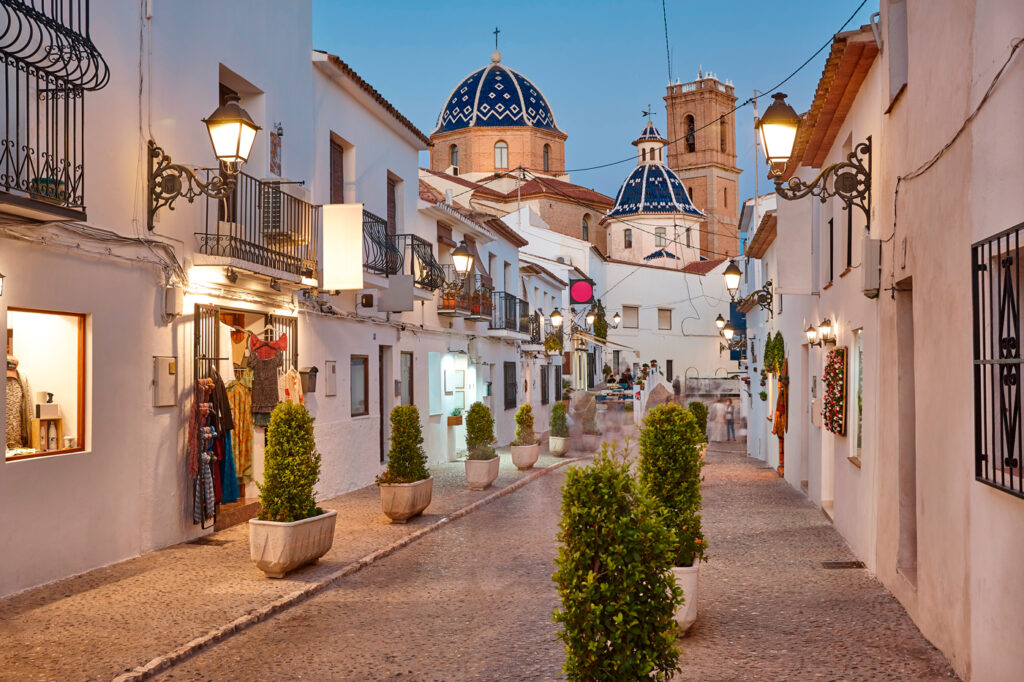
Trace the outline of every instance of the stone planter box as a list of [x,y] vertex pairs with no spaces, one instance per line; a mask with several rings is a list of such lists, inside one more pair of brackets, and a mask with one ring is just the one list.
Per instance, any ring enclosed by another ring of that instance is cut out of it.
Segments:
[[458,426],[463,424],[463,416],[447,416],[447,426],[451,427]]
[[567,437],[561,437],[549,436],[549,451],[552,455],[561,457],[568,453],[570,446],[570,439]]
[[337,512],[332,510],[323,514],[303,520],[287,523],[249,519],[249,539],[251,560],[270,578],[282,578],[288,572],[307,564],[314,563],[330,549],[333,543]]
[[534,445],[518,446],[514,445],[510,446],[512,461],[519,470],[527,470],[533,467],[539,457],[539,444],[532,444]]
[[412,483],[396,484],[379,484],[383,512],[394,523],[404,523],[409,519],[419,514],[429,506],[432,496],[433,476],[426,479]]
[[600,448],[601,442],[601,434],[582,434],[584,449],[590,452],[595,452]]
[[488,460],[476,460],[468,459],[465,462],[466,478],[470,490],[482,490],[491,485],[498,475],[500,466],[500,458],[496,456]]
[[675,618],[682,634],[686,634],[697,618],[698,578],[699,565],[695,565],[691,567],[672,567],[671,570],[678,586],[682,588],[684,594],[685,602],[676,609]]

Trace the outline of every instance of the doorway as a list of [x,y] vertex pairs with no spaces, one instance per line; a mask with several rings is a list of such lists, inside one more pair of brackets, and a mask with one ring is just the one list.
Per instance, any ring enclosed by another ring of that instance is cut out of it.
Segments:
[[898,483],[899,487],[898,504],[899,537],[897,556],[897,570],[916,586],[917,582],[917,561],[918,539],[916,505],[916,427],[914,353],[914,333],[912,279],[908,278],[896,283],[897,380],[898,428]]
[[379,383],[378,396],[380,421],[379,432],[379,441],[380,463],[384,465],[388,449],[387,445],[389,434],[391,405],[393,398],[393,389],[389,389],[392,373],[391,359],[392,355],[392,346],[380,345],[378,357],[378,375]]

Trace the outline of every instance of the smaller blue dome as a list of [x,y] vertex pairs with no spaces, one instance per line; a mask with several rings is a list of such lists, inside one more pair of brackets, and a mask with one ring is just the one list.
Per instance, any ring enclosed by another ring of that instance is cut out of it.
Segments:
[[636,145],[642,142],[660,142],[667,144],[668,140],[664,138],[654,125],[652,121],[648,120],[646,125],[640,135],[632,144]]
[[638,214],[663,214],[682,213],[701,218],[707,216],[694,206],[683,184],[675,173],[662,163],[653,162],[639,164],[621,186],[613,208],[606,216],[612,218]]

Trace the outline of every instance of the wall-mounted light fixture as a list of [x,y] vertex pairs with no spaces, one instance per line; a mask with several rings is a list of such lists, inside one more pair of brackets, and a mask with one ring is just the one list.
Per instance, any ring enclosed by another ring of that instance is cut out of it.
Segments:
[[596,318],[596,312],[592,309],[586,313],[585,318],[586,323],[588,326],[592,326]]
[[612,320],[613,328],[618,328],[619,325],[621,321],[621,316],[617,311],[613,316]]
[[464,240],[459,243],[459,244],[451,253],[452,258],[456,272],[462,282],[472,270],[474,262],[474,257],[472,253],[468,248]]
[[835,327],[829,318],[825,318],[816,328],[812,325],[805,331],[809,345],[814,346],[833,345],[837,344]]
[[731,260],[723,274],[725,284],[731,299],[734,302],[739,289],[742,272],[734,260]]
[[240,165],[247,161],[257,132],[261,129],[238,103],[238,95],[229,94],[223,105],[219,106],[208,118],[204,119],[213,149],[220,165],[219,173],[203,182],[194,170],[186,166],[173,163],[172,159],[153,140],[149,140],[149,195],[148,228],[153,230],[156,211],[165,206],[172,210],[174,201],[182,196],[190,203],[201,194],[216,199],[224,199],[234,194]]
[[725,320],[720,313],[715,320],[715,324],[719,331],[723,330],[726,324],[726,320]]
[[563,316],[561,312],[557,308],[553,310],[550,316],[550,320],[552,327],[556,328],[556,329],[561,327],[563,320]]
[[238,273],[234,269],[229,267],[225,272],[225,277],[229,283],[233,284],[237,283],[238,279]]

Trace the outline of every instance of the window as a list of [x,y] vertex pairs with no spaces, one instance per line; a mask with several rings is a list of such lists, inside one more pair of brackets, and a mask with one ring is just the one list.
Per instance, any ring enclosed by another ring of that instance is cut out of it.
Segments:
[[541,380],[541,404],[545,405],[549,403],[549,372],[547,366],[540,366]]
[[727,152],[727,124],[723,122],[720,125],[720,150],[723,154]]
[[508,169],[508,147],[507,143],[503,141],[498,141],[494,147],[494,165],[496,169]]
[[641,160],[642,162],[646,162],[647,158],[646,157],[646,149],[642,147],[641,152]]
[[457,169],[459,165],[459,149],[457,145],[450,145],[449,155],[450,165],[451,166]]
[[655,246],[662,247],[666,245],[666,229],[662,227],[657,227],[659,228],[655,228]]
[[632,230],[628,228],[624,230],[624,248],[631,249],[633,245],[632,240]]
[[344,174],[343,170],[344,152],[343,146],[335,140],[331,138],[330,145],[330,203],[335,204],[340,203],[344,203]]
[[853,244],[853,230],[852,211],[847,210],[846,249],[846,259],[845,268],[848,270],[852,268]]
[[667,381],[671,382],[674,376],[673,367],[673,359],[666,359],[666,377]]
[[387,181],[387,229],[389,234],[393,235],[397,234],[397,182],[393,179],[389,177]]
[[686,152],[695,152],[695,118],[691,115],[687,115],[684,120],[684,126],[686,130]]
[[827,265],[828,281],[830,284],[834,278],[834,240],[833,219],[830,218],[828,222],[828,261]]
[[[85,450],[85,366],[86,316],[82,314],[18,309],[8,308],[7,322],[8,373],[7,386],[6,460],[18,459]],[[43,394],[46,398],[40,402],[36,397]]]
[[517,389],[516,366],[516,362],[504,362],[504,409],[508,410],[516,408],[517,398]]
[[556,365],[554,368],[554,392],[555,400],[558,401],[562,400],[562,368]]
[[639,307],[633,306],[622,306],[622,322],[624,328],[638,328],[638,319]]
[[620,351],[616,350],[613,351],[613,355],[612,370],[613,374],[618,374],[620,371]]
[[414,405],[414,354],[411,352],[401,352],[400,357],[401,405]]
[[889,80],[889,105],[890,109],[907,84],[908,80],[907,9],[905,0],[889,0],[887,15],[887,31],[884,49],[888,54]]
[[666,309],[658,308],[658,326],[659,330],[672,330],[672,309]]
[[855,404],[850,406],[850,412],[853,418],[854,436],[851,446],[853,451],[851,455],[860,460],[862,449],[863,394],[863,329],[853,330],[853,347],[851,369],[851,379],[854,387],[853,396]]
[[368,389],[368,356],[351,355],[350,378],[351,416],[363,416],[369,414]]
[[546,172],[550,171],[550,145],[546,144],[543,147],[543,170]]
[[728,207],[728,190],[727,188],[723,188],[723,207],[726,208]]
[[590,214],[584,214],[582,221],[582,239],[588,241],[589,241],[589,224]]

